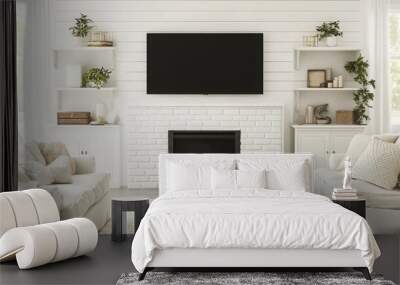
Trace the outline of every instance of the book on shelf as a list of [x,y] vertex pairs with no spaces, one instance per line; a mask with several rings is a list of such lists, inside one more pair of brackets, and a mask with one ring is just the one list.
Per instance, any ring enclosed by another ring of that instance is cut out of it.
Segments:
[[333,192],[336,193],[357,193],[357,190],[355,189],[348,189],[338,188],[334,188]]
[[332,198],[336,200],[355,200],[359,199],[356,189],[348,189],[334,188],[334,190],[332,194]]

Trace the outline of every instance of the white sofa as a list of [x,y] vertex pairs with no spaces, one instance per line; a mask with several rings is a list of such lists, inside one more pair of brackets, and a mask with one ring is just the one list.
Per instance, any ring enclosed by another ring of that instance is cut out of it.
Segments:
[[31,189],[31,190],[8,192],[0,193],[0,212],[1,216],[0,231],[0,262],[16,259],[20,269],[27,269],[77,256],[83,255],[95,249],[98,239],[97,229],[93,222],[85,218],[74,218],[63,221],[59,221],[59,213],[53,197],[45,190],[39,189]]
[[[98,230],[102,229],[110,219],[111,214],[110,211],[110,174],[95,172],[95,159],[92,157],[71,157],[76,167],[75,173],[73,174],[71,183],[65,184],[58,183],[54,184],[41,184],[33,180],[28,174],[25,167],[20,167],[19,174],[19,190],[34,188],[41,188],[46,190],[52,195],[55,200],[60,213],[61,220],[79,217],[86,217],[94,222]],[[28,144],[25,150],[26,156],[25,166],[31,161],[43,163],[44,158],[38,147],[38,143],[33,142]]]
[[[388,190],[363,180],[352,179],[352,187],[357,189],[360,197],[366,199],[367,211],[367,219],[375,234],[379,234],[400,235],[400,190],[398,187],[392,190]],[[328,197],[332,197],[332,192],[335,187],[342,188],[344,170],[339,166],[347,154],[334,154],[330,156],[329,167],[316,169],[315,178],[315,192]],[[349,149],[356,148],[358,152],[362,153],[370,141],[375,137],[392,143],[394,140],[397,144],[398,134],[370,135],[361,135],[357,140],[356,136],[350,144]]]

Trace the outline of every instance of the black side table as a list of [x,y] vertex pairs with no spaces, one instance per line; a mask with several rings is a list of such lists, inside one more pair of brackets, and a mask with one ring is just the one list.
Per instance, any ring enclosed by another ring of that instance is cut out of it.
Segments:
[[127,236],[126,231],[127,227],[126,212],[131,211],[135,212],[135,223],[134,228],[135,232],[146,212],[149,206],[149,198],[145,197],[141,198],[134,198],[130,197],[126,198],[123,197],[119,198],[112,198],[112,241],[121,241],[125,240]]
[[366,218],[366,201],[365,199],[349,200],[341,200],[333,199],[332,201],[337,204],[338,204],[347,209],[359,215],[364,218]]

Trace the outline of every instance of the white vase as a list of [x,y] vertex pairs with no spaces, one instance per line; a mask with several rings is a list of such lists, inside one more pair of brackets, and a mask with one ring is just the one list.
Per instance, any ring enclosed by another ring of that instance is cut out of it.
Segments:
[[337,37],[331,36],[329,37],[327,37],[326,40],[326,46],[330,47],[334,47],[337,46]]

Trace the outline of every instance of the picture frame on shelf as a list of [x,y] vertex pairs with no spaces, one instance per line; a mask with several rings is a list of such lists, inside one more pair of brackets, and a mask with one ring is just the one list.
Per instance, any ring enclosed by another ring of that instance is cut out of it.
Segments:
[[326,70],[324,69],[311,69],[307,71],[307,87],[310,88],[325,88],[326,86]]

